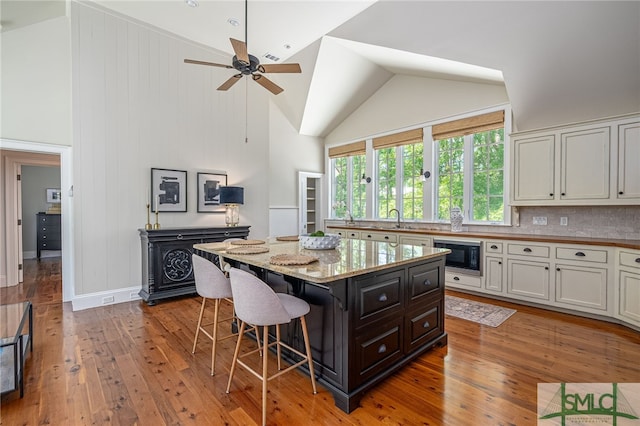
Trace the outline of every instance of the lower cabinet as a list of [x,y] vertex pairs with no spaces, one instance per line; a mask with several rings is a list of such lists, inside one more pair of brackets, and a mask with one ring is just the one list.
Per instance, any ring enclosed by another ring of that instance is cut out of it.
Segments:
[[616,317],[635,326],[640,327],[640,251],[621,249],[618,252],[618,285],[616,295],[616,306],[615,311]]
[[526,260],[513,259],[509,259],[508,264],[507,293],[522,298],[549,301],[550,287],[550,266],[548,262],[538,262]]
[[485,256],[484,281],[484,289],[488,291],[499,293],[503,291],[504,275],[505,269],[503,259],[502,257]]
[[608,309],[608,269],[580,266],[565,264],[556,264],[555,283],[555,302],[560,305],[565,305],[570,308],[579,308],[583,310],[601,314],[605,314]]

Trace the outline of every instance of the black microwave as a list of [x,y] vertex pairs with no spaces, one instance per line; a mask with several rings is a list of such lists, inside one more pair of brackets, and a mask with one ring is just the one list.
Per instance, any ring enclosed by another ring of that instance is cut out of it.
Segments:
[[462,273],[477,275],[481,275],[481,242],[477,241],[460,241],[434,240],[434,247],[439,248],[445,248],[452,251],[446,255],[445,266],[449,269],[456,270]]

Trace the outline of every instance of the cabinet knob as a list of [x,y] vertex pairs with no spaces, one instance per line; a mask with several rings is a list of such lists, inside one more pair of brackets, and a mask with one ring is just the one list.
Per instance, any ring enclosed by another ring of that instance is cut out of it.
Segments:
[[558,271],[559,273],[560,269],[559,267],[555,269],[557,270],[555,271]]
[[640,263],[640,258],[636,258],[635,261],[636,263]]
[[386,302],[388,299],[387,295],[384,293],[380,295],[378,299],[381,302]]
[[617,194],[622,195],[625,193],[622,191],[621,191]]
[[378,353],[383,354],[381,353],[385,353],[387,349],[385,344],[381,344],[383,345],[380,345],[378,349]]
[[550,193],[549,196],[552,197],[554,196],[554,193]]
[[549,267],[547,266],[546,265],[545,270],[549,270]]
[[563,196],[567,195],[563,192],[560,194]]
[[226,231],[224,233],[225,236],[229,236],[230,234],[230,232]]
[[422,283],[426,286],[427,286],[431,285],[431,281],[428,279],[427,279]]
[[531,249],[527,247],[528,248],[524,248],[523,251],[527,253],[531,253],[532,251]]
[[575,256],[581,257],[585,257],[586,256],[584,252],[577,252],[576,254],[575,252]]
[[383,237],[387,240],[389,239],[389,236],[387,236]]
[[423,328],[428,329],[430,327],[430,323],[427,321],[423,324]]
[[371,238],[371,235],[367,235],[367,238]]
[[461,279],[457,276],[455,276],[454,275],[453,280],[458,281]]
[[43,235],[42,238],[45,239],[48,237],[45,235]]
[[183,235],[181,234],[179,234],[175,237],[179,240],[182,240],[183,239]]
[[502,265],[502,262],[500,261],[497,263],[500,265]]
[[492,244],[490,248],[493,249],[497,249],[498,248],[497,245],[494,244],[493,246]]

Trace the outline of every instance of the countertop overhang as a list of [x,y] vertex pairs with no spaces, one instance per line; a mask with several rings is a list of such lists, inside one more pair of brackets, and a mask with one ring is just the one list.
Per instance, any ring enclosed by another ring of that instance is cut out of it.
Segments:
[[[263,246],[269,249],[267,253],[251,254],[243,254],[227,253],[227,249],[234,246],[229,243],[216,243],[194,244],[194,249],[218,255],[228,259],[234,260],[314,283],[327,283],[388,268],[446,256],[451,250],[429,247],[364,240],[342,239],[336,249],[324,250],[312,250],[302,248],[299,242],[286,242],[269,239]],[[270,263],[271,256],[286,254],[294,255],[301,254],[315,257],[319,260],[305,265],[278,265]]]

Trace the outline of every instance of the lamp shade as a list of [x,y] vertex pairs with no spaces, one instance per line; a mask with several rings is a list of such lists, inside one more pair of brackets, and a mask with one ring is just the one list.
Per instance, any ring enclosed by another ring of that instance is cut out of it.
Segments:
[[220,189],[220,204],[237,204],[241,205],[244,201],[244,190],[242,187],[230,186],[221,186]]

